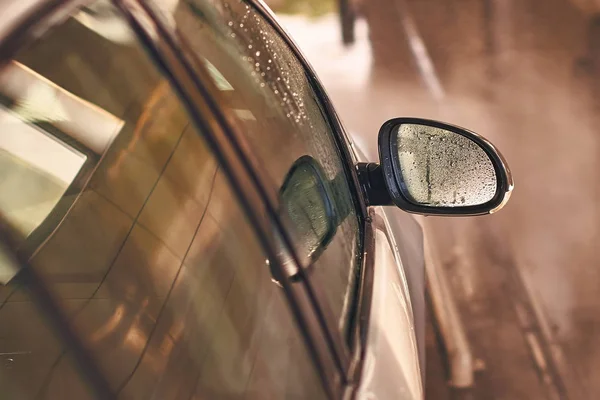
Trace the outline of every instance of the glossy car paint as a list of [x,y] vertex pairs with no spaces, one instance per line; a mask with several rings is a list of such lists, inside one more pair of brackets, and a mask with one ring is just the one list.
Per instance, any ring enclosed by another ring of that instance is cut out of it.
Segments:
[[[380,210],[382,214],[381,218],[387,220],[385,227],[391,235],[386,237],[394,238],[401,265],[401,271],[407,284],[412,310],[414,329],[417,343],[419,363],[421,367],[421,376],[423,383],[425,376],[424,372],[425,358],[425,314],[426,310],[425,295],[425,250],[423,229],[421,225],[412,214],[403,211],[394,207],[375,207],[375,209]],[[364,143],[358,139],[351,147],[361,162],[369,160],[364,149]]]
[[[354,165],[358,158],[352,153],[350,142],[344,132],[333,108],[315,74],[294,44],[290,42],[292,47],[307,69],[315,89],[328,113],[329,121],[337,134],[338,145],[346,161],[354,183],[359,211],[364,214],[364,236],[374,238],[364,245],[363,264],[372,269],[372,281],[363,280],[360,297],[365,300],[360,306],[368,317],[359,319],[360,328],[364,333],[362,341],[354,350],[360,353],[354,375],[340,348],[340,339],[323,325],[322,316],[314,316],[315,299],[301,287],[287,287],[293,307],[304,333],[308,336],[321,371],[327,375],[325,384],[329,386],[331,395],[337,398],[344,391],[343,387],[358,387],[358,396],[374,396],[381,399],[418,399],[422,397],[422,387],[418,358],[417,342],[414,330],[414,314],[416,310],[410,299],[408,283],[412,283],[415,294],[421,290],[419,279],[406,279],[403,262],[408,266],[407,270],[414,271],[422,268],[420,250],[421,233],[417,226],[406,227],[415,221],[405,224],[394,218],[394,223],[390,224],[382,210],[376,210],[368,216],[363,197],[358,188]],[[212,123],[201,119],[195,122],[209,125],[213,130],[215,123],[231,134],[217,133],[213,139],[218,153],[231,167],[230,178],[246,187],[241,194],[248,201],[247,208],[251,214],[257,215],[263,207],[260,193],[242,182],[256,182],[256,176],[244,174],[243,170],[249,166],[244,163],[235,163],[235,159],[240,155],[240,150],[227,141],[235,136],[228,125],[227,118],[221,119],[217,117]],[[169,63],[163,67],[180,85],[198,85],[198,76],[191,76],[198,71],[180,72],[185,63],[173,52],[174,48],[157,50],[155,56]],[[180,87],[188,102],[201,111],[204,119],[208,115],[214,115],[218,97],[214,94]],[[11,52],[35,29],[33,25],[17,35],[13,29],[0,39],[4,41],[0,58],[5,59],[11,56]],[[39,14],[29,20],[44,23],[51,10],[64,11],[54,2],[37,1],[36,7],[28,8]],[[255,2],[257,7],[283,35],[283,30],[277,25],[273,16],[261,2]],[[401,230],[415,241],[409,244],[397,236]],[[25,15],[21,14],[6,22],[26,21]],[[339,374],[331,371],[332,364],[342,368]],[[330,361],[331,353],[336,354],[337,362]],[[152,47],[151,36],[147,35],[147,45]],[[266,226],[263,220],[257,222],[258,226]],[[400,375],[404,383],[397,386]],[[324,338],[319,326],[327,332]],[[401,245],[396,246],[396,240],[402,240]],[[63,2],[61,6],[75,4]]]
[[407,283],[402,266],[402,262],[394,239],[391,235],[391,229],[381,207],[374,207],[370,213],[372,229],[369,233],[372,245],[372,292],[369,323],[363,362],[361,382],[357,394],[358,399],[419,399],[423,397],[423,390],[420,367],[418,360],[418,350],[414,327],[413,311]]

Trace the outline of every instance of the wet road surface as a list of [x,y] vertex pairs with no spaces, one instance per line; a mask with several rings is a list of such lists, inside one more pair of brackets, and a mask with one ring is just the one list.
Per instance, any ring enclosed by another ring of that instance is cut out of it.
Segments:
[[[400,2],[416,27],[416,34],[424,44],[442,90],[436,94],[420,68],[420,61],[411,50],[401,18],[386,17],[387,28],[378,30],[379,38],[389,50],[382,63],[374,63],[365,21],[358,21],[356,45],[347,49],[342,48],[336,16],[307,20],[301,17],[283,16],[282,20],[315,67],[348,128],[374,161],[376,157],[376,136],[382,121],[395,116],[419,116],[440,119],[472,129],[491,139],[505,155],[513,172],[516,187],[509,205],[496,216],[454,219],[428,218],[428,226],[435,236],[456,297],[478,367],[475,389],[452,393],[443,386],[443,372],[429,370],[428,398],[520,399],[595,399],[600,395],[600,299],[598,295],[600,283],[598,194],[600,185],[597,87],[600,76],[581,67],[580,57],[586,52],[586,33],[589,16],[567,0],[448,1],[416,0]],[[382,7],[393,2],[377,0],[372,6]],[[435,349],[433,332],[428,332],[428,343]],[[432,352],[428,358],[434,365],[439,354]]]

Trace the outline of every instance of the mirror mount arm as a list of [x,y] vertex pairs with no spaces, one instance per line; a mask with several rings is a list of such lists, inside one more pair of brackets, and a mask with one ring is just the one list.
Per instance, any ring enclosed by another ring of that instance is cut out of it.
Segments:
[[383,170],[379,164],[375,163],[358,163],[356,167],[360,185],[364,196],[368,206],[386,206],[394,204],[387,188],[383,174]]

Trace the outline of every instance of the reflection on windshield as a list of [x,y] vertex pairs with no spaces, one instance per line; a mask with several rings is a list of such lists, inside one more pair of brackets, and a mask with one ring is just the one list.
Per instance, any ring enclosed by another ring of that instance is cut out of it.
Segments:
[[[3,69],[0,78],[0,122],[2,129],[0,144],[0,212],[11,226],[19,232],[24,240],[24,246],[31,255],[56,227],[83,186],[85,178],[122,128],[123,121],[102,109],[77,97],[19,62],[13,61]],[[17,272],[12,265],[0,259],[0,283],[6,284]]]
[[[280,190],[280,217],[287,221],[285,225],[289,228],[291,242],[302,266],[307,267],[317,259],[327,247],[332,240],[338,227],[348,215],[348,209],[341,206],[337,200],[336,189],[340,180],[345,178],[342,173],[332,180],[328,180],[320,164],[313,157],[306,155],[298,159],[292,166],[288,173]],[[292,280],[296,279],[297,269],[294,267],[285,271]],[[288,264],[284,261],[290,256],[282,255],[284,270]],[[279,277],[274,276],[275,281],[280,281]],[[279,244],[282,239],[278,239]]]
[[293,165],[284,182],[281,192],[281,200],[280,204],[282,211],[291,222],[293,240],[301,257],[311,258],[317,256],[331,239],[337,227],[335,223],[336,218],[334,211],[332,194],[325,176],[318,162],[310,156],[303,156]]

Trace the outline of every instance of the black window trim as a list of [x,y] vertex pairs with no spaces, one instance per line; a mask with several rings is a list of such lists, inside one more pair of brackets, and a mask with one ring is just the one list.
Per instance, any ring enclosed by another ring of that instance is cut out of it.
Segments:
[[243,0],[252,5],[288,45],[295,56],[304,68],[305,74],[316,96],[320,107],[326,108],[321,110],[332,132],[340,156],[344,165],[345,172],[350,178],[349,183],[359,221],[359,247],[357,251],[361,257],[358,263],[360,269],[357,274],[354,291],[354,304],[350,311],[348,326],[349,336],[345,338],[350,346],[350,360],[345,371],[348,384],[355,385],[358,381],[361,374],[369,315],[372,284],[372,261],[368,256],[369,248],[373,246],[371,220],[364,194],[359,183],[354,157],[350,150],[352,144],[330,99],[312,67],[298,46],[277,20],[273,12],[264,4],[263,0]]

